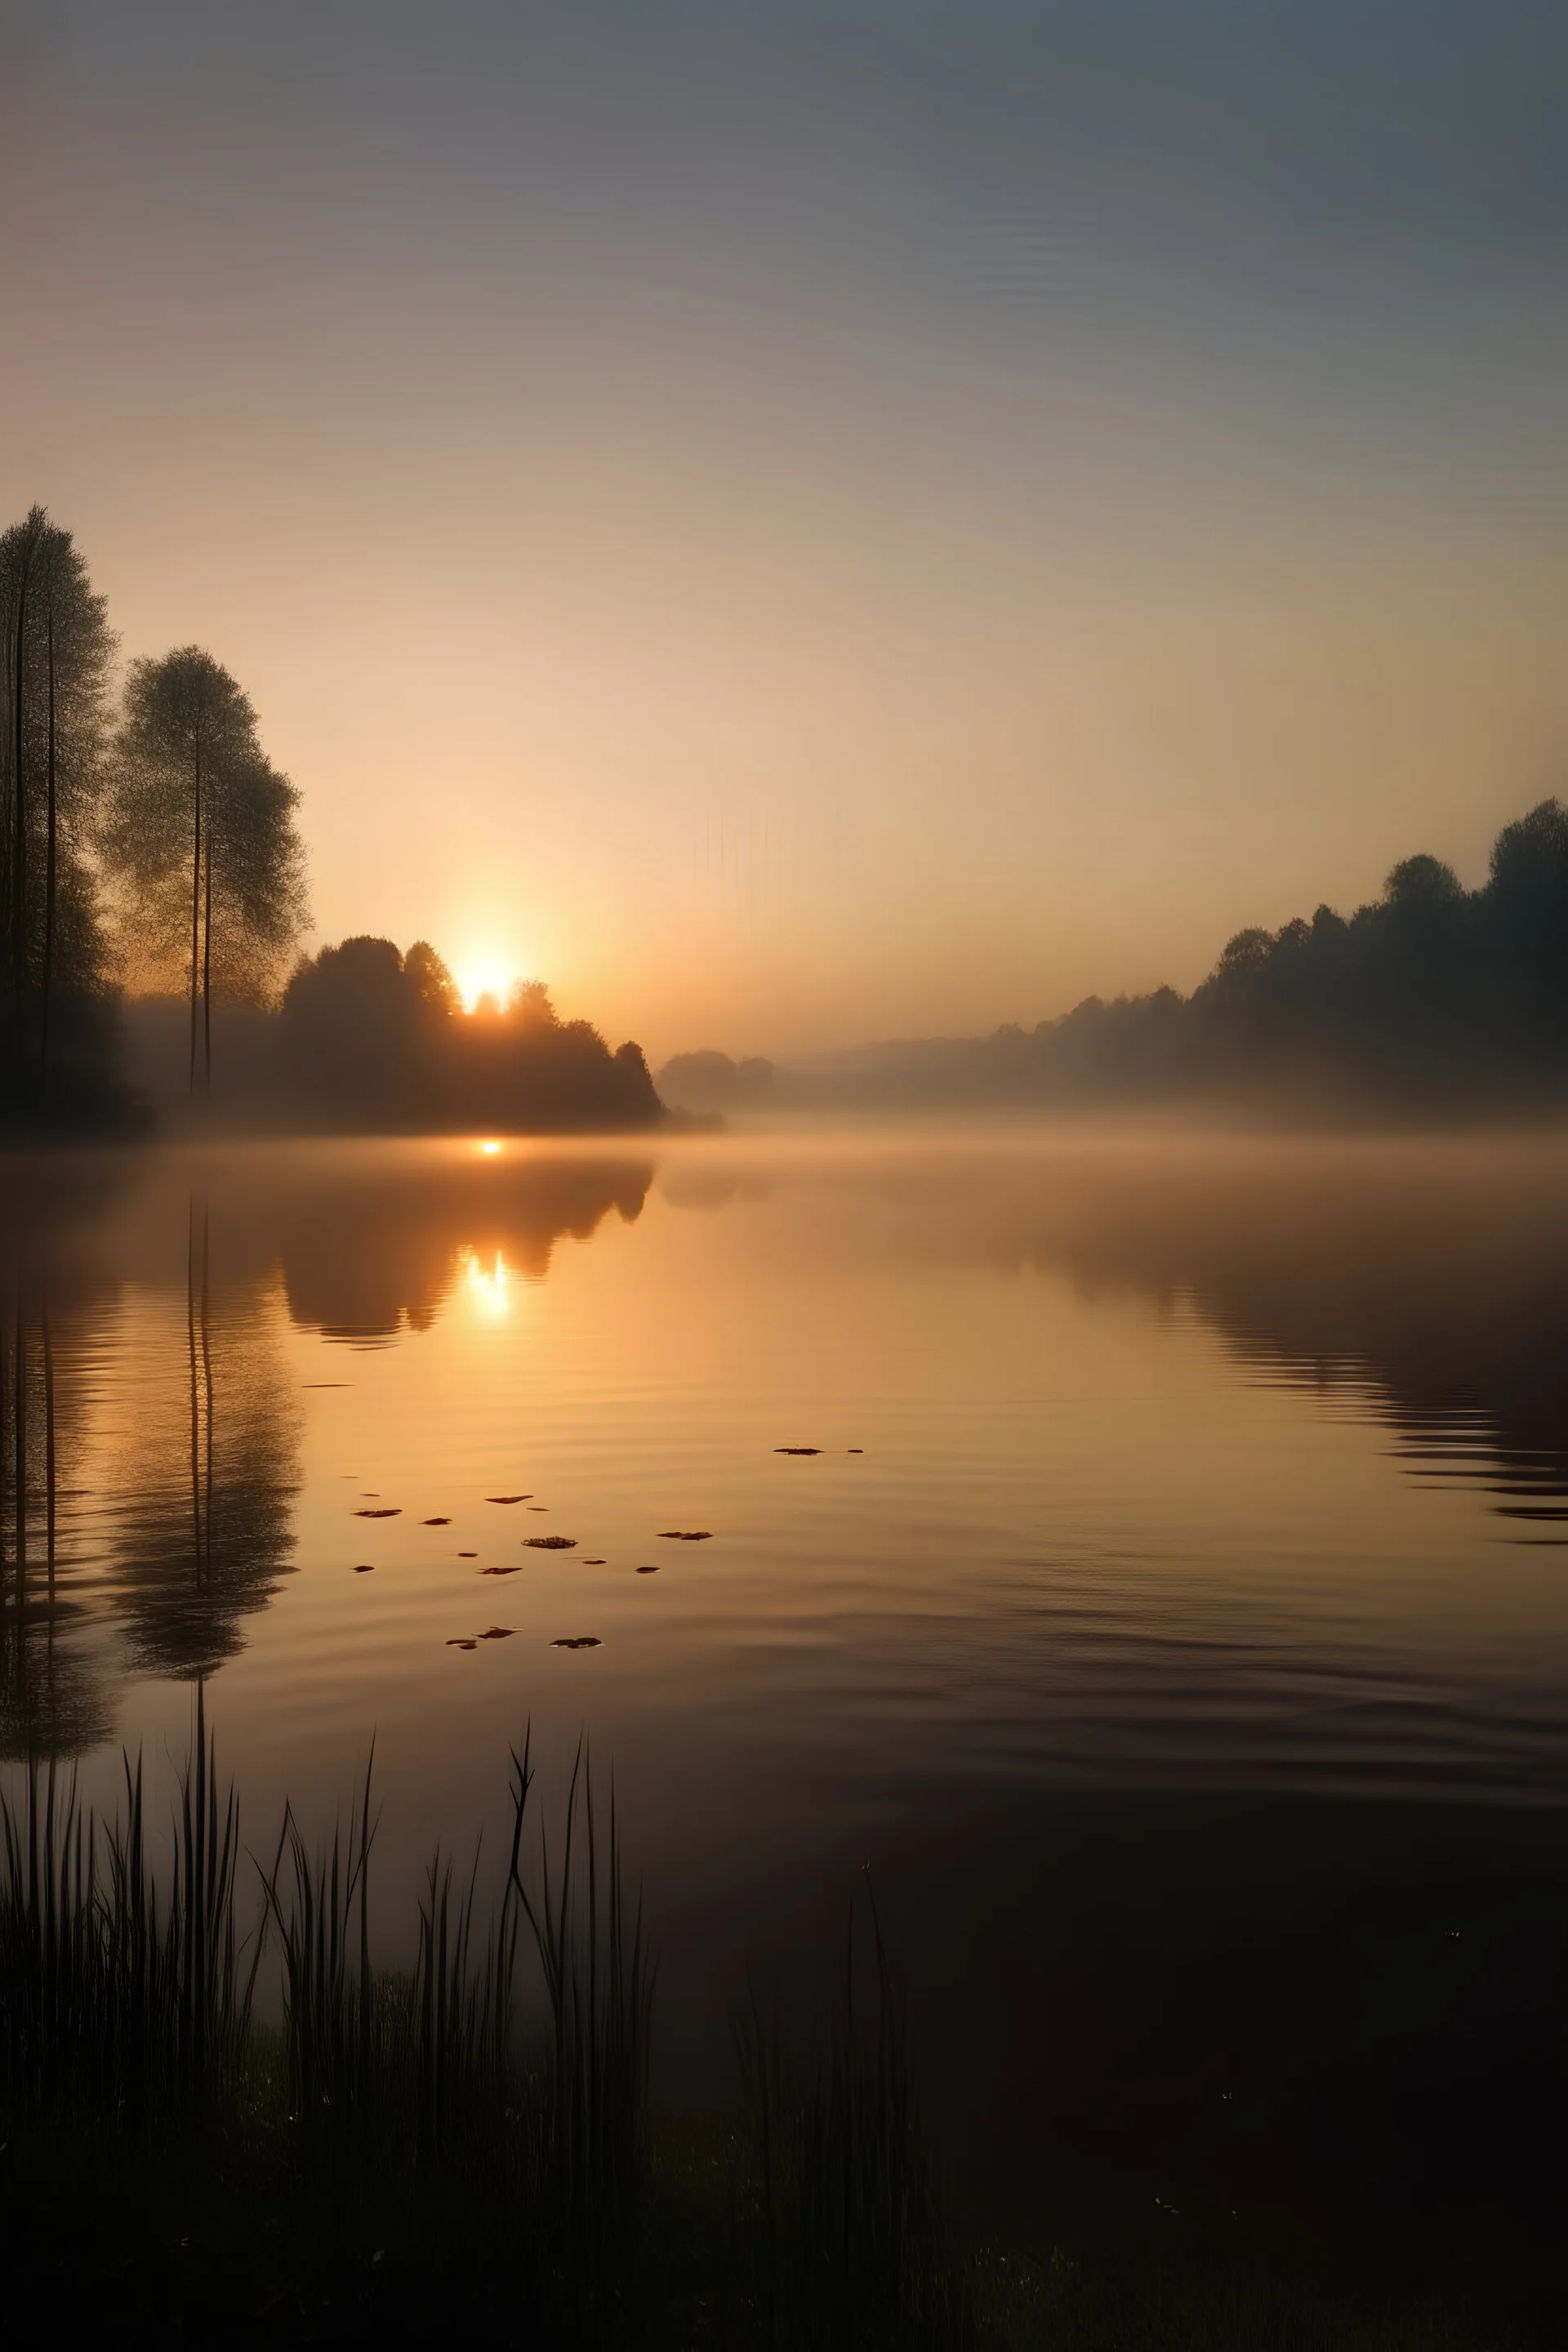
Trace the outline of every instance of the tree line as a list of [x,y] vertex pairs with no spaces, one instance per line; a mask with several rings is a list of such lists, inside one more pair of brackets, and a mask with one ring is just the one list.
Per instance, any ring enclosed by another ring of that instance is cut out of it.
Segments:
[[1377,898],[1344,915],[1326,904],[1274,929],[1248,926],[1230,939],[1210,974],[1187,996],[1167,986],[1141,996],[1085,999],[1068,1013],[1028,1029],[1010,1024],[984,1037],[903,1040],[790,1071],[709,1053],[679,1056],[659,1074],[668,1099],[693,1109],[742,1110],[751,1104],[848,1108],[939,1108],[1154,1107],[1277,1113],[1297,1119],[1479,1118],[1559,1114],[1568,1107],[1568,811],[1553,797],[1500,829],[1483,883],[1468,889],[1448,864],[1424,854],[1396,863]]
[[125,1100],[114,1070],[114,1011],[119,983],[179,989],[188,999],[187,1087],[210,1087],[214,995],[264,996],[276,988],[306,926],[304,854],[297,822],[300,793],[263,751],[257,711],[237,679],[209,652],[193,644],[130,662],[116,690],[117,638],[73,535],[37,506],[0,534],[0,1061],[10,1122],[110,1117]]
[[1035,1054],[1051,1083],[1070,1089],[1251,1102],[1323,1115],[1496,1116],[1556,1111],[1568,1102],[1568,810],[1552,797],[1499,831],[1483,883],[1468,889],[1449,865],[1426,853],[1394,865],[1378,898],[1344,915],[1326,904],[1272,930],[1253,925],[1235,934],[1207,977],[1186,999],[1168,989],[1108,1004],[1093,999],[1035,1034]]
[[[276,1006],[228,1020],[216,1111],[250,1125],[293,1130],[382,1133],[468,1130],[479,1126],[512,1131],[633,1130],[656,1125],[663,1111],[639,1046],[628,1042],[613,1050],[591,1023],[561,1018],[541,982],[519,983],[506,1003],[485,998],[467,1013],[445,963],[427,942],[417,941],[404,954],[391,940],[359,935],[300,959]],[[174,1045],[166,1007],[131,1007],[132,1043],[142,1045],[148,1090],[167,1096],[174,1082]]]

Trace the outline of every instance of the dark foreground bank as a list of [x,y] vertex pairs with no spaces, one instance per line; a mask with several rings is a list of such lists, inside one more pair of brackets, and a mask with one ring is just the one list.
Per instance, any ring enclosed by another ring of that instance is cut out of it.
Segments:
[[910,2352],[1337,2347],[1348,2352],[1460,2352],[1559,2340],[1550,2266],[1479,2276],[1471,2264],[1353,2256],[1288,2266],[1220,2240],[1122,2238],[1014,2221],[1005,2245],[945,2196],[924,2135],[902,2000],[868,1892],[847,1927],[835,2016],[820,2048],[801,2052],[761,1998],[734,2017],[735,2098],[725,2118],[685,2119],[651,2111],[647,2086],[657,1971],[622,1861],[613,1806],[584,1765],[555,1820],[540,1822],[526,1741],[511,1761],[511,1846],[490,1886],[439,1858],[429,1870],[410,1972],[376,1968],[368,1927],[375,1816],[368,1780],[345,1830],[315,1848],[287,1816],[275,1845],[254,1860],[232,1790],[220,1787],[198,1700],[197,1732],[163,1884],[135,1767],[113,1824],[83,1816],[63,1775],[30,1770],[3,1808],[6,1869],[0,1889],[0,2010],[5,2064],[0,2237],[14,2298],[67,2333],[254,2344],[405,2342],[479,2329],[501,2341],[566,2347],[910,2347]]

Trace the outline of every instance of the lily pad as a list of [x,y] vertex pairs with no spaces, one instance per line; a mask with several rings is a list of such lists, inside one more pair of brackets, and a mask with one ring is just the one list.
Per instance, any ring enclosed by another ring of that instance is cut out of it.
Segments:
[[558,1550],[576,1548],[577,1539],[559,1534],[551,1534],[524,1539],[524,1543],[528,1548]]
[[379,1507],[355,1510],[354,1516],[368,1519],[381,1519],[401,1515],[401,1507]]
[[659,1539],[671,1539],[689,1542],[711,1539],[711,1531],[706,1530],[693,1531],[673,1530],[659,1531]]
[[552,1642],[551,1646],[563,1649],[576,1650],[601,1646],[600,1637],[582,1636],[578,1637],[559,1637]]
[[525,1563],[510,1562],[503,1564],[489,1567],[480,1571],[481,1575],[488,1577],[505,1577],[521,1571]]

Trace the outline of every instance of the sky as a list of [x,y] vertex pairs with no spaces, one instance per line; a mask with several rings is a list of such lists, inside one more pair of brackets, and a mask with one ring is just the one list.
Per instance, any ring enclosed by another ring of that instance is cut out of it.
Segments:
[[269,752],[301,788],[317,936],[427,937],[465,980],[543,977],[562,1006],[664,1055],[701,1045],[784,1056],[873,1038],[1034,1023],[1094,993],[1195,982],[1236,929],[1373,897],[1395,858],[1426,848],[1479,880],[1498,825],[1568,782],[1568,14],[1556,0],[0,0],[0,510],[42,500],[78,537],[130,656],[204,642],[251,692]]

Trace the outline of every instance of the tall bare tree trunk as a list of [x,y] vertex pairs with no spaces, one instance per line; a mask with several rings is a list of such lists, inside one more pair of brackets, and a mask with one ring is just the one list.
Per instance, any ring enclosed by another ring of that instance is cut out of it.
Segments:
[[47,1062],[56,921],[57,859],[57,716],[53,597],[51,593],[47,611],[47,700],[46,908],[42,988],[40,1066]]
[[198,721],[195,745],[195,840],[193,864],[190,1060],[189,1076],[190,1090],[194,1096],[196,1072],[198,982],[200,968],[199,943],[203,834],[202,816],[201,739]]
[[15,1047],[18,1065],[24,1059],[24,1027],[26,971],[26,837],[24,766],[25,722],[25,673],[26,592],[31,550],[24,547],[19,558],[15,645],[15,665],[13,707],[14,734],[12,907],[10,912],[13,967]]

